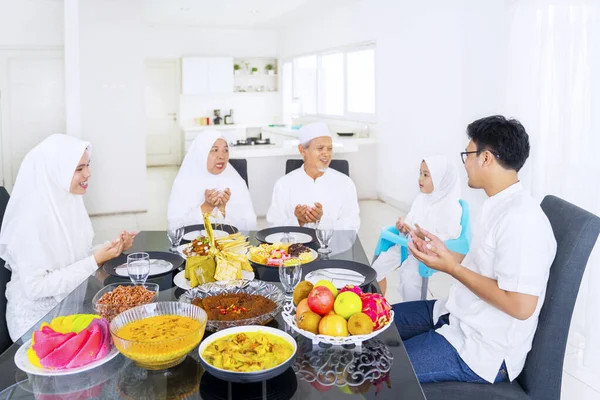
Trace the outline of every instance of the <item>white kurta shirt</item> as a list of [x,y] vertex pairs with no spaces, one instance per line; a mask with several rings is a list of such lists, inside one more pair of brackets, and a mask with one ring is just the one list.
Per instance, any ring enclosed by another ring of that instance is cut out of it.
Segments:
[[278,179],[275,185],[271,205],[267,214],[267,221],[270,226],[298,226],[298,222],[294,212],[296,205],[306,205],[314,207],[314,203],[319,202],[323,207],[323,219],[333,220],[334,230],[351,230],[358,231],[360,224],[359,209],[356,188],[352,180],[347,176],[331,168],[327,169],[323,175],[315,180],[306,174],[303,166]]
[[540,311],[544,301],[549,271],[556,252],[556,242],[550,223],[537,202],[523,188],[519,182],[486,200],[483,206],[480,223],[469,252],[462,263],[464,267],[484,276],[497,280],[499,289],[538,296],[538,304],[532,316],[524,321],[516,319],[482,300],[461,283],[457,282],[451,287],[448,298],[436,302],[433,315],[435,323],[440,316],[450,312],[449,324],[436,330],[448,340],[471,369],[484,379],[493,382],[504,360],[510,380],[514,380],[522,370],[536,330]]

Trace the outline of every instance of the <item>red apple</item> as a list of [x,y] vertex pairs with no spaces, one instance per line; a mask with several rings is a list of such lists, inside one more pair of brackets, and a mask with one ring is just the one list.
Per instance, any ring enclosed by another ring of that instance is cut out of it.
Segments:
[[312,289],[308,296],[308,305],[310,310],[322,316],[327,314],[333,309],[334,303],[334,298],[333,294],[329,288],[323,286],[319,286]]

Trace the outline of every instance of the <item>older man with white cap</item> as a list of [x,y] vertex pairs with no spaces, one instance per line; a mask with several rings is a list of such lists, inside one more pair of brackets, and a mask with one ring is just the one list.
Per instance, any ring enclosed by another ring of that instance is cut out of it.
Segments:
[[302,127],[299,131],[299,151],[305,160],[303,166],[280,178],[275,184],[271,205],[267,215],[267,221],[270,226],[302,226],[316,222],[322,219],[332,221],[335,230],[351,230],[358,231],[360,224],[359,211],[356,188],[352,180],[347,176],[329,167],[332,157],[332,138],[328,128],[324,123],[312,123]]

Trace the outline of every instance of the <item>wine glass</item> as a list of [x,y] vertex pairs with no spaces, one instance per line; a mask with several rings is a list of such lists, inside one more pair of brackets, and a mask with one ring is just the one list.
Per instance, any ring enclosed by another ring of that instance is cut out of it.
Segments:
[[318,250],[319,253],[324,254],[328,254],[332,252],[332,251],[328,246],[331,239],[333,235],[333,222],[329,220],[321,220],[317,222],[316,232],[317,238],[321,246]]
[[138,252],[127,255],[127,268],[128,274],[132,282],[136,285],[143,285],[146,281],[149,275],[150,269],[150,261],[149,254],[144,252]]
[[297,257],[293,257],[284,261],[283,265],[279,267],[279,277],[286,295],[286,296],[291,297],[293,292],[295,288],[301,280],[302,270],[302,264],[301,260]]
[[184,230],[183,221],[179,220],[169,221],[169,225],[167,233],[169,240],[171,244],[170,251],[175,252],[180,243],[182,239],[184,234]]

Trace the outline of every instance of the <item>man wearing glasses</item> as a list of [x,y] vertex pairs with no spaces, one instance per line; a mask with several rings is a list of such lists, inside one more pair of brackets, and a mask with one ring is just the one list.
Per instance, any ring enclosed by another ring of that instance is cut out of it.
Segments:
[[418,378],[422,383],[448,381],[494,383],[507,379],[514,380],[522,370],[537,327],[539,313],[544,301],[550,267],[556,252],[556,243],[550,223],[539,205],[523,187],[517,175],[529,155],[529,138],[524,128],[518,121],[500,116],[492,116],[472,122],[467,129],[469,144],[461,155],[468,177],[468,187],[484,190],[488,197],[482,208],[479,225],[474,231],[474,236],[470,251],[466,256],[450,251],[438,237],[424,231],[425,241],[412,234],[411,251],[417,259],[431,268],[450,274],[458,281],[451,288],[447,299],[394,304],[396,323]]

